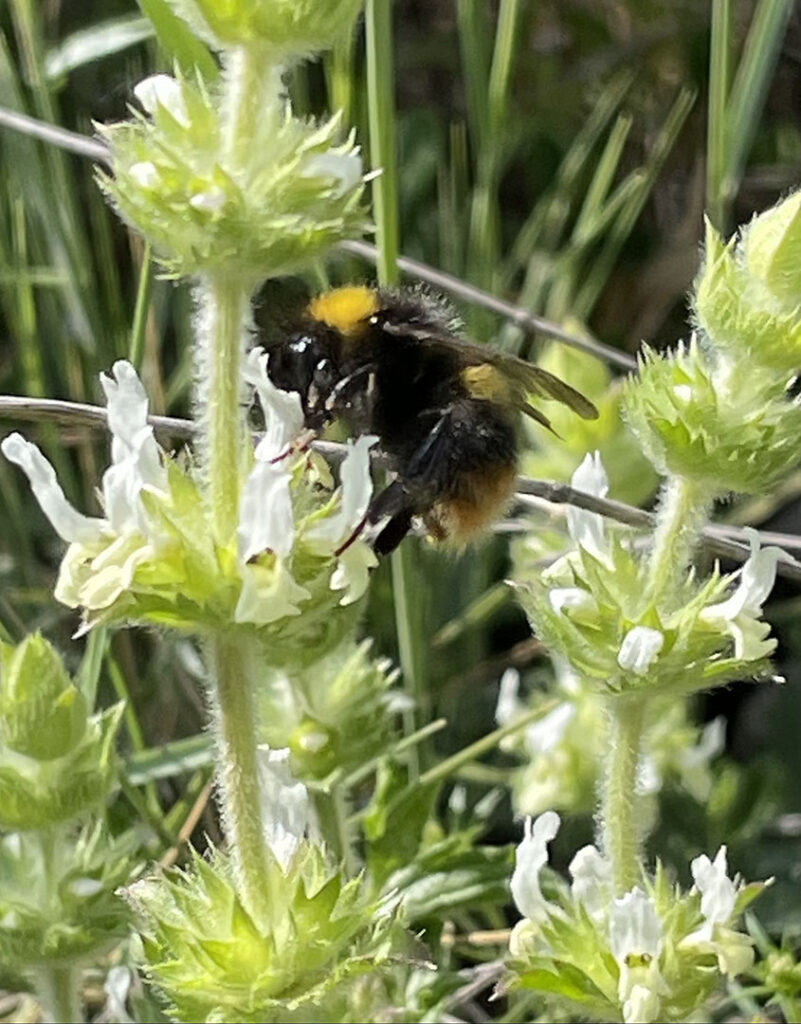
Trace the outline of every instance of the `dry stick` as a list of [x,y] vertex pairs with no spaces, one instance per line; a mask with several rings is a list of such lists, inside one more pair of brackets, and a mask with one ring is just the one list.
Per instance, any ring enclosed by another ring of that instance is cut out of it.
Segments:
[[[599,514],[638,529],[652,529],[656,519],[652,513],[621,502],[595,496],[558,482],[522,477],[518,477],[516,487],[518,496],[524,500],[528,494],[552,504],[566,504]],[[107,414],[104,408],[88,404],[59,400],[0,395],[0,418],[30,421],[48,420],[62,426],[97,429],[107,427]],[[703,532],[704,543],[710,550],[739,562],[745,561],[750,553],[750,546],[729,538],[734,536],[745,537],[744,531],[733,527],[708,526]],[[151,415],[148,419],[156,430],[181,439],[189,439],[195,430],[191,421],[172,417]],[[778,561],[777,570],[779,574],[796,582],[801,582],[801,565],[787,553]],[[345,445],[332,442],[315,441],[311,447],[336,462],[342,461],[347,450]],[[772,532],[766,538],[772,543],[797,548],[799,544],[798,536]]]

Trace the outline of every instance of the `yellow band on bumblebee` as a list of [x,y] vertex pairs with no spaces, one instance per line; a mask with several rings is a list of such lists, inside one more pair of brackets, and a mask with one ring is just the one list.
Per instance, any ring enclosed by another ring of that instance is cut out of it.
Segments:
[[323,293],[311,301],[308,307],[308,313],[315,320],[323,323],[339,332],[347,339],[357,339],[367,331],[369,317],[379,310],[378,292],[366,286],[347,286]]

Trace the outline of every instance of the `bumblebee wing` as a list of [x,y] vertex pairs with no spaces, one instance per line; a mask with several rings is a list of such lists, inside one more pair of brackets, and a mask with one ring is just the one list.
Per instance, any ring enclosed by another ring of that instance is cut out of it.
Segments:
[[559,378],[545,370],[513,355],[494,351],[488,347],[475,344],[428,326],[416,329],[405,324],[401,326],[389,323],[382,326],[385,332],[402,336],[413,336],[423,347],[444,349],[458,353],[466,365],[490,364],[502,373],[513,385],[513,391],[521,397],[515,404],[524,413],[551,429],[546,417],[530,406],[524,394],[533,393],[558,401],[570,408],[584,419],[595,419],[599,416],[596,407],[582,394]]
[[[578,391],[554,375],[539,367],[513,356],[494,352],[489,360],[511,380],[526,392],[532,392],[555,400],[569,407],[584,419],[597,419],[598,412],[594,404]],[[531,416],[529,403],[525,402],[522,411]]]
[[597,419],[598,412],[594,404],[578,391],[551,373],[516,356],[495,351],[486,346],[481,346],[447,334],[442,334],[428,329],[411,332],[407,329],[404,333],[413,333],[420,344],[427,347],[436,347],[458,352],[467,365],[490,364],[500,371],[514,386],[513,390],[521,396],[516,404],[521,411],[551,429],[546,417],[530,406],[525,397],[526,393],[534,393],[544,397],[553,399],[569,407],[584,419]]

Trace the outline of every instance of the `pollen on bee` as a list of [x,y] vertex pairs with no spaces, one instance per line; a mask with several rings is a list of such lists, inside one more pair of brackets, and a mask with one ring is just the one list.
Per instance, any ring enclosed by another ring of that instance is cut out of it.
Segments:
[[369,318],[376,313],[379,307],[377,294],[375,290],[365,286],[346,286],[323,293],[312,300],[308,307],[308,313],[314,319],[340,332],[345,338],[357,339],[366,331]]
[[502,401],[509,399],[509,384],[503,374],[495,367],[487,362],[482,364],[467,366],[461,373],[461,380],[470,397],[481,400]]

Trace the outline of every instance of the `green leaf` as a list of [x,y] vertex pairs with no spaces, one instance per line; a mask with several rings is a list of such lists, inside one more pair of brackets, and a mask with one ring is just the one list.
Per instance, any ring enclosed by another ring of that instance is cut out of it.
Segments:
[[139,6],[152,23],[160,45],[177,63],[183,72],[189,75],[197,69],[205,79],[212,81],[218,77],[219,71],[216,61],[208,49],[192,32],[188,25],[173,12],[165,0],[137,0]]
[[129,782],[136,787],[151,781],[177,776],[210,765],[213,760],[213,743],[211,737],[205,733],[172,742],[163,746],[136,752],[126,761],[125,770]]
[[45,75],[50,79],[57,79],[75,69],[133,46],[154,35],[153,25],[148,19],[135,15],[111,19],[71,34],[46,54],[44,62]]

